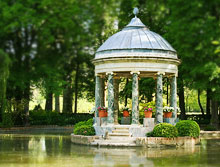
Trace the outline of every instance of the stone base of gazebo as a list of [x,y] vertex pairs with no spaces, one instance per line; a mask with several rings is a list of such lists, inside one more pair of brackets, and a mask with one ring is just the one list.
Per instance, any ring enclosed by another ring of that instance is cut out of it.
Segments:
[[145,127],[142,125],[104,125],[98,126],[94,125],[95,131],[97,136],[101,136],[106,137],[114,133],[114,131],[116,131],[116,129],[120,129],[122,131],[118,131],[121,133],[116,133],[115,136],[115,137],[120,136],[124,136],[126,132],[127,137],[128,136],[133,137],[145,137],[147,133],[152,131],[154,127]]
[[[146,137],[146,133],[151,132],[153,129],[156,123],[155,122],[155,118],[143,118],[143,125],[135,124],[127,125],[129,124],[109,124],[107,121],[107,117],[101,117],[103,118],[98,117],[94,117],[94,125],[93,125],[95,129],[96,135],[99,136],[105,137],[112,134],[112,133],[116,133],[116,135],[122,136],[123,136],[126,132],[128,136],[133,137]],[[177,118],[165,118],[164,117],[163,122],[169,123],[173,125],[174,125],[180,120]],[[119,130],[119,132],[118,134],[117,130]],[[129,118],[130,120],[130,117],[126,117]],[[122,135],[120,133],[123,133]]]

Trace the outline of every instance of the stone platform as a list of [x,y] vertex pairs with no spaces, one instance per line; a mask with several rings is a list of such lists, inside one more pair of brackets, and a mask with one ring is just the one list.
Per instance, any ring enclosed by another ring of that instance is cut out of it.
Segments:
[[113,125],[109,124],[104,124],[100,126],[98,126],[94,125],[95,131],[97,136],[105,136],[106,134],[110,134],[114,132],[114,130],[121,129],[127,129],[129,134],[130,134],[131,137],[145,137],[147,133],[152,131],[154,127],[145,127],[142,125],[117,125],[111,124]]
[[94,126],[96,131],[97,132],[95,133],[100,135],[92,136],[84,136],[71,134],[71,141],[76,144],[79,144],[95,146],[100,146],[121,147],[159,147],[168,146],[181,147],[179,146],[187,147],[191,147],[200,142],[200,138],[186,137],[167,138],[163,137],[146,137],[146,133],[152,131],[152,128],[148,127],[143,127],[143,125],[135,125],[137,126],[131,125],[108,125],[102,126]]
[[105,137],[95,136],[87,136],[77,135],[71,134],[71,139],[72,143],[92,146],[107,147],[151,147],[164,147],[168,146],[177,147],[192,147],[200,143],[200,138],[186,137],[167,138],[165,137],[131,137],[125,130],[124,135],[123,135],[115,133],[114,132]]

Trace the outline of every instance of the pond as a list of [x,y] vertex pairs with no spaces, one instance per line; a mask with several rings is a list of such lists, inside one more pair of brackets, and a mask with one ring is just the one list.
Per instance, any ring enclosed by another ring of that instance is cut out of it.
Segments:
[[199,166],[206,167],[220,167],[220,139],[202,139],[201,144],[190,148],[162,148],[164,149],[155,148],[104,148],[81,146],[72,144],[69,135],[62,134],[55,134],[57,135],[50,134],[44,135],[46,134],[0,134],[0,167],[76,167],[101,167],[140,167],[144,166],[151,167],[186,167],[195,167]]

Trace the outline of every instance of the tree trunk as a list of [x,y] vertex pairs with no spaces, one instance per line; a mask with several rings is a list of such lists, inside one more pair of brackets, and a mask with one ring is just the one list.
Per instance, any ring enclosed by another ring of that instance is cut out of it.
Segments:
[[180,80],[180,83],[178,91],[179,99],[179,105],[181,112],[180,117],[182,120],[186,119],[185,106],[185,102],[184,89],[183,80]]
[[204,110],[201,104],[200,97],[201,91],[202,90],[198,89],[198,102],[200,109],[202,113],[203,118],[204,116]]
[[210,109],[211,97],[210,99],[211,89],[209,88],[207,88],[206,93],[206,116],[209,120],[211,117]]
[[72,87],[70,83],[68,83],[65,88],[63,92],[63,113],[71,113],[73,112],[72,107],[73,103],[72,105],[73,98],[73,94]]
[[60,113],[60,104],[59,95],[55,95],[55,111]]
[[53,93],[51,92],[49,92],[46,97],[45,111],[52,111],[53,109]]
[[30,80],[26,85],[26,87],[24,91],[24,107],[25,119],[25,123],[24,121],[25,126],[28,126],[29,124],[29,109],[30,95]]
[[75,102],[74,109],[74,113],[77,113],[77,109],[78,95],[78,87],[79,73],[79,62],[77,62],[76,68],[75,83]]
[[211,125],[217,128],[218,130],[219,126],[218,128],[219,125],[219,121],[218,110],[218,102],[214,100],[211,100],[211,113],[212,111],[211,118]]

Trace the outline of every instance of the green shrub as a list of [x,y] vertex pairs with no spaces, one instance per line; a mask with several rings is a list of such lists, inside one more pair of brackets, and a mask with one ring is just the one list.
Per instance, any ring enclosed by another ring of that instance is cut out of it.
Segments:
[[75,114],[71,113],[60,113],[53,111],[35,110],[31,110],[33,111],[30,111],[29,121],[31,125],[67,125],[73,125],[81,121],[85,121],[88,120],[93,117],[93,114],[83,113],[79,113]]
[[74,125],[74,129],[75,129],[83,125],[85,125],[92,126],[93,124],[93,118],[90,119],[86,121],[83,121],[79,122]]
[[93,126],[87,125],[83,125],[79,126],[75,128],[74,129],[74,134],[76,135],[80,135],[91,136],[95,135],[95,130]]
[[87,126],[88,125],[92,126],[93,124],[93,118],[92,118],[86,121]]
[[153,137],[153,130],[152,132],[148,132],[146,135],[146,137]]
[[204,130],[207,131],[216,131],[217,129],[217,128],[211,125],[209,125],[205,127]]
[[200,128],[198,124],[194,121],[190,120],[185,120],[178,122],[176,125],[176,127],[178,131],[179,136],[186,136],[195,137],[199,137],[200,133]]
[[74,125],[74,129],[75,129],[81,126],[86,125],[86,121],[83,121],[79,122]]
[[178,132],[175,126],[172,125],[168,123],[161,123],[157,125],[156,125],[153,130],[153,136],[156,137],[167,137],[171,138],[172,137],[176,137],[178,136]]

